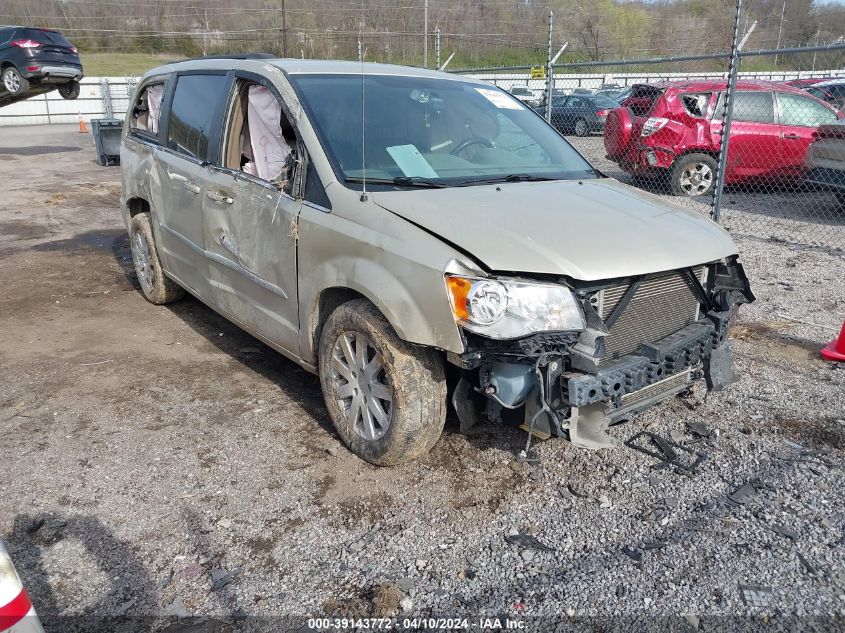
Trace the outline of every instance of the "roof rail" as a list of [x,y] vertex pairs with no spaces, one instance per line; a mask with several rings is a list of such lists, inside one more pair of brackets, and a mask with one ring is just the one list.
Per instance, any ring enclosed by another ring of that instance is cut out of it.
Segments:
[[226,54],[197,57],[180,60],[174,63],[188,62],[189,61],[231,59],[240,60],[263,59],[276,59],[278,56],[267,53],[259,52],[254,52],[252,53],[242,53]]

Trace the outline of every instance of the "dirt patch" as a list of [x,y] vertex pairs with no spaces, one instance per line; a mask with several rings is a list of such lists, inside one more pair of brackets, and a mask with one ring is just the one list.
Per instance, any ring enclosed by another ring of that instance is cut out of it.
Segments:
[[16,156],[34,156],[63,153],[80,151],[81,147],[67,146],[57,146],[39,145],[37,146],[12,147],[0,148],[0,154]]
[[49,206],[69,205],[80,206],[96,205],[101,206],[109,206],[117,209],[119,205],[119,199],[122,189],[121,185],[112,183],[99,183],[85,182],[51,192],[45,202]]
[[10,221],[0,222],[0,237],[13,237],[20,241],[41,239],[50,234],[49,228],[44,225],[22,220],[8,220]]
[[340,501],[336,505],[338,513],[344,522],[349,521],[371,525],[379,521],[387,512],[395,507],[393,497],[386,493],[380,492],[370,495],[366,495]]
[[819,351],[818,343],[790,335],[785,332],[795,325],[778,321],[759,321],[750,323],[741,323],[734,326],[731,336],[734,339],[759,345],[764,345],[771,350],[771,354],[776,358],[787,361],[806,362],[818,359]]
[[392,583],[383,583],[371,588],[361,590],[355,595],[349,598],[341,600],[330,600],[323,603],[323,609],[326,614],[338,617],[388,617],[396,615],[400,608],[400,603],[405,594],[399,587]]
[[811,448],[832,448],[840,450],[845,449],[845,426],[834,417],[820,418],[776,417],[773,422],[773,426],[779,428],[781,432],[793,441]]

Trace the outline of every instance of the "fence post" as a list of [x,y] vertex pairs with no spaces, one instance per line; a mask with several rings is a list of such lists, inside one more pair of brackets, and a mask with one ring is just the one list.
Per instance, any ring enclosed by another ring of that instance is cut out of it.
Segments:
[[113,118],[113,112],[110,85],[108,79],[104,77],[101,81],[101,98],[104,114],[106,118]]
[[549,23],[548,42],[546,66],[546,85],[545,108],[545,118],[547,122],[551,123],[552,103],[553,77],[552,56],[553,15],[553,11],[549,9]]
[[732,41],[730,62],[728,72],[728,82],[725,100],[721,140],[718,165],[711,212],[711,218],[718,223],[721,216],[721,207],[730,136],[730,131],[733,114],[733,104],[737,77],[739,70],[740,59],[739,54],[739,29],[744,0],[736,0],[736,9]]
[[441,62],[440,53],[441,52],[440,45],[440,31],[439,26],[435,28],[435,50],[436,70],[440,70],[440,60]]

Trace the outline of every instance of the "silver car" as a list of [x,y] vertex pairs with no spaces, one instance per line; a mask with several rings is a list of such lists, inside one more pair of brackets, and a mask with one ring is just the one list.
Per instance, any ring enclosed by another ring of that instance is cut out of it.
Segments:
[[516,422],[537,437],[566,437],[579,446],[598,448],[614,443],[607,427],[684,389],[702,375],[712,389],[728,384],[733,372],[727,331],[737,304],[754,300],[731,238],[715,223],[603,176],[538,115],[504,90],[460,76],[396,66],[242,56],[181,62],[153,69],[140,81],[125,122],[121,152],[123,179],[122,207],[141,291],[155,305],[179,300],[185,290],[287,357],[319,376],[329,414],[341,438],[354,453],[375,464],[393,465],[425,454],[438,440],[451,407],[464,431],[481,420]]

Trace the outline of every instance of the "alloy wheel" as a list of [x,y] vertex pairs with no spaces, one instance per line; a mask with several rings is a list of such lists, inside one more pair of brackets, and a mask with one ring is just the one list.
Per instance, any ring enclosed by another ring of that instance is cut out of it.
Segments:
[[141,286],[146,293],[152,292],[154,284],[155,274],[154,266],[148,243],[143,233],[139,231],[135,233],[132,243],[132,255],[137,277]]
[[681,189],[687,195],[693,197],[703,194],[709,190],[713,184],[714,175],[712,169],[706,164],[702,162],[697,162],[691,164],[681,172],[679,184]]
[[19,91],[21,86],[20,77],[14,69],[7,69],[3,74],[3,83],[9,93],[15,93]]
[[335,397],[351,428],[365,440],[374,441],[378,440],[386,434],[392,421],[394,393],[393,388],[386,373],[383,359],[367,336],[362,333],[348,330],[340,335],[333,346],[331,362],[331,372],[334,385]]

